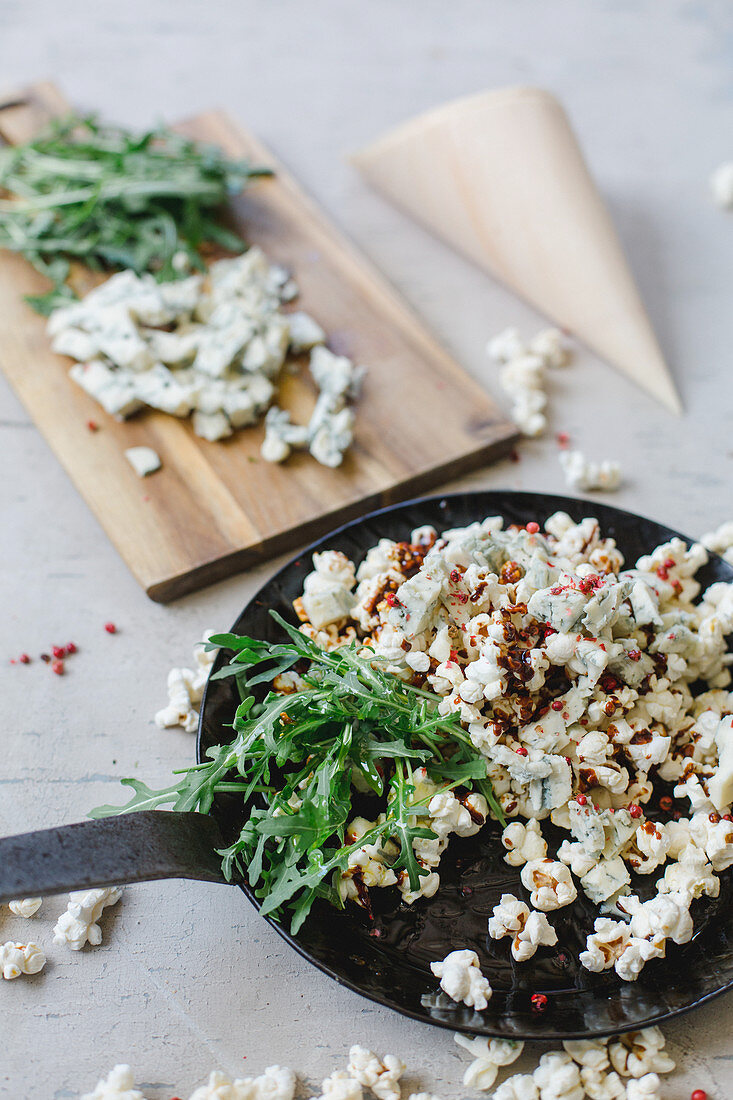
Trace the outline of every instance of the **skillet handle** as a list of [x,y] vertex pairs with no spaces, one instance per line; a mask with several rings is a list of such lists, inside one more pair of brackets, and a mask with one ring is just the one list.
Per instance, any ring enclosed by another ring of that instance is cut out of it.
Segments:
[[0,902],[21,898],[89,888],[171,878],[185,878],[226,883],[215,848],[224,846],[218,827],[211,816],[192,812],[141,811],[126,815],[83,822],[62,827],[0,838]]

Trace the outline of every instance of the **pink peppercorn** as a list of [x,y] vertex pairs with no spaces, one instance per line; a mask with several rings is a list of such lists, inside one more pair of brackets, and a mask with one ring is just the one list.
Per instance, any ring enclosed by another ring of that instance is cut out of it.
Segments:
[[558,712],[562,710],[564,706],[563,700],[554,700],[551,704],[552,709]]
[[538,523],[532,521],[526,524],[526,528],[527,532],[531,534],[535,534],[539,532],[540,528]]
[[19,659],[21,663],[25,664],[29,664],[31,660],[30,656],[26,653],[21,654]]
[[62,659],[65,655],[65,648],[60,646],[53,646],[52,651],[53,657],[57,659]]
[[637,819],[641,817],[643,812],[641,806],[637,804],[631,804],[629,807],[629,813],[632,818]]
[[75,643],[71,642],[65,646],[65,651],[66,655],[74,655],[77,651],[77,647]]
[[532,1009],[532,1011],[538,1014],[542,1013],[546,1010],[548,1002],[547,996],[543,994],[535,993],[530,998]]
[[583,793],[576,795],[576,800],[579,805],[584,806],[587,804],[587,798]]
[[525,747],[521,746],[516,749],[516,754],[525,757],[528,755],[528,751]]
[[111,634],[115,634],[117,630],[116,625],[112,622],[107,622],[104,626],[105,631]]
[[701,1089],[697,1089],[692,1092],[690,1100],[708,1100],[708,1095],[706,1091]]
[[51,668],[54,673],[58,675],[64,675],[64,665],[62,660],[56,659],[51,664]]

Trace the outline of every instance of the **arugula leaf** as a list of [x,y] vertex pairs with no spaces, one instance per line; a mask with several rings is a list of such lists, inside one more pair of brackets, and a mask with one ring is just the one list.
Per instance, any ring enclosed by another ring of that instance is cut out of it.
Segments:
[[[172,809],[209,811],[217,794],[236,794],[241,800],[244,820],[240,832],[221,853],[226,878],[245,875],[262,904],[262,913],[280,918],[286,905],[292,910],[291,929],[300,928],[318,897],[342,906],[335,882],[354,851],[370,843],[392,852],[389,865],[405,872],[414,891],[428,871],[417,862],[412,841],[436,836],[425,824],[428,798],[416,799],[412,767],[424,766],[430,779],[443,791],[466,785],[481,791],[502,826],[506,823],[487,776],[487,761],[472,744],[457,715],[439,715],[439,698],[401,681],[372,661],[361,658],[354,645],[326,652],[274,612],[270,612],[290,642],[269,642],[232,634],[212,635],[209,645],[226,647],[232,654],[229,665],[217,675],[235,674],[242,698],[233,718],[233,740],[209,750],[208,761],[182,771],[177,783],[156,792],[135,778],[122,781],[135,792],[126,807],[101,806],[91,814],[95,817],[169,805]],[[376,810],[377,823],[352,844],[345,843],[346,824],[354,815],[355,776],[381,805]],[[259,702],[253,691],[282,671],[306,664],[302,688],[290,694],[267,693]]]
[[69,282],[69,259],[80,260],[95,271],[123,267],[168,280],[182,277],[173,261],[177,253],[184,253],[192,267],[204,268],[198,250],[206,244],[241,253],[247,246],[240,236],[217,221],[222,207],[254,178],[272,174],[269,169],[226,158],[219,148],[195,143],[162,127],[137,136],[121,128],[101,125],[94,117],[73,115],[55,122],[30,143],[0,150],[0,192],[13,197],[0,197],[0,247],[21,253],[53,284],[48,292],[25,299],[39,312],[46,314],[75,297]]

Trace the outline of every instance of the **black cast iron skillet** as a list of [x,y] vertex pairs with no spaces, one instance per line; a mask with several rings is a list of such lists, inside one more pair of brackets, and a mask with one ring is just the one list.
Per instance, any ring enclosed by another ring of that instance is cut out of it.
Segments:
[[[306,959],[352,990],[415,1019],[454,1029],[517,1039],[558,1039],[607,1035],[658,1023],[689,1010],[733,987],[733,916],[730,873],[722,874],[720,898],[693,903],[696,933],[689,945],[669,947],[666,959],[648,963],[637,983],[620,983],[612,970],[596,976],[580,968],[577,959],[594,918],[594,907],[583,898],[549,916],[560,938],[557,948],[541,948],[531,961],[516,965],[509,952],[509,940],[489,940],[486,919],[503,891],[525,897],[517,869],[505,865],[497,825],[488,825],[477,837],[453,840],[440,864],[441,886],[437,894],[410,907],[399,905],[392,890],[373,890],[374,919],[352,905],[342,912],[320,902],[295,937],[274,920],[273,927]],[[215,850],[238,834],[244,817],[242,804],[229,794],[217,800],[210,815],[148,812],[0,839],[0,901],[103,885],[177,877],[223,882]],[[604,534],[614,537],[629,563],[677,533],[662,525],[604,504],[546,495],[499,491],[458,494],[409,502],[373,513],[330,534],[281,569],[253,598],[233,625],[233,631],[275,641],[279,632],[268,612],[272,607],[292,619],[291,601],[300,594],[315,549],[338,548],[357,561],[382,537],[405,539],[413,528],[429,523],[441,531],[498,513],[509,523],[543,522],[560,508],[578,520],[589,514],[599,517]],[[453,1003],[440,991],[428,963],[464,946],[476,949],[495,994],[483,1013]],[[238,700],[232,679],[209,681],[203,700],[196,759],[203,760],[208,748],[230,738],[229,726]],[[733,582],[733,569],[714,555],[699,576],[704,587],[716,580]],[[549,998],[545,1012],[533,1012],[530,997],[537,991]],[[658,875],[637,878],[632,887],[647,895]],[[561,839],[546,822],[542,828],[552,845]],[[258,904],[246,881],[238,884],[253,903]],[[222,667],[228,657],[221,653],[213,668]]]

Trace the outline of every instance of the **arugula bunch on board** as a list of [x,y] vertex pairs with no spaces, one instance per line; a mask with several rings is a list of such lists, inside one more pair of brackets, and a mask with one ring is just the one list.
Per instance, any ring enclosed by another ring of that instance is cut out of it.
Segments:
[[[428,798],[414,800],[413,770],[424,765],[430,778],[446,790],[466,784],[484,794],[497,820],[505,821],[487,775],[487,761],[473,746],[456,715],[439,716],[435,694],[410,686],[358,656],[354,645],[326,652],[275,613],[270,612],[291,641],[271,643],[232,634],[212,635],[210,645],[234,651],[230,664],[214,677],[236,677],[241,699],[233,724],[234,740],[208,750],[209,761],[176,773],[181,779],[166,789],[154,791],[135,778],[123,780],[135,793],[125,807],[102,806],[91,813],[96,817],[166,806],[178,811],[209,811],[217,793],[239,794],[249,814],[236,841],[221,853],[227,878],[243,873],[263,903],[261,911],[281,918],[284,906],[292,908],[291,930],[298,931],[317,896],[343,906],[334,882],[353,851],[367,844],[399,843],[399,852],[391,866],[406,871],[413,891],[427,872],[416,860],[411,840],[436,835],[419,820],[426,815]],[[345,826],[354,815],[352,775],[355,771],[380,802],[385,819],[352,844],[344,843]],[[271,692],[258,704],[252,690],[280,673],[305,664],[304,688],[288,695]],[[294,794],[301,803],[297,809],[288,803]]]
[[101,124],[93,116],[72,115],[51,124],[41,135],[24,145],[0,148],[0,221],[0,247],[21,253],[54,284],[48,293],[27,299],[43,315],[75,296],[68,282],[71,260],[79,260],[95,271],[129,267],[138,274],[151,271],[160,280],[176,279],[180,273],[174,257],[183,252],[190,267],[204,268],[198,249],[206,243],[239,253],[248,247],[239,235],[224,227],[217,218],[224,204],[254,178],[271,174],[271,170],[226,158],[218,147],[199,144],[161,127],[136,136],[122,128]]

